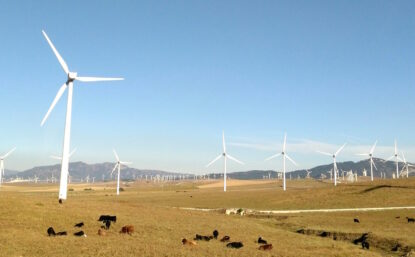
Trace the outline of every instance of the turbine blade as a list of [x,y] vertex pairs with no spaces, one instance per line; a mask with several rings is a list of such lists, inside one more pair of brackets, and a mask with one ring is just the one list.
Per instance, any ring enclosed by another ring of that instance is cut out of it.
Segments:
[[286,158],[290,161],[296,166],[298,166],[298,164],[286,154],[285,153]]
[[223,153],[226,153],[226,148],[225,139],[224,130],[223,132]]
[[54,46],[53,44],[45,32],[45,31],[42,30],[42,32],[48,43],[52,49],[59,62],[66,74],[68,74],[69,73],[69,69],[66,63]]
[[318,151],[317,149],[316,153],[317,152],[324,155],[332,156],[334,154],[331,154],[326,152]]
[[16,147],[15,147],[12,149],[3,156],[2,155],[2,159],[3,159],[7,158],[10,154],[16,150]]
[[375,148],[377,144],[377,140],[376,140],[370,151],[370,154],[373,154]]
[[62,158],[54,155],[50,155],[50,158],[58,160],[62,160]]
[[277,157],[281,155],[281,153],[278,153],[274,155],[269,157],[266,159],[264,160],[267,161],[268,161]]
[[356,154],[354,155],[363,156],[368,156],[368,154],[364,153],[360,153],[362,154]]
[[218,156],[212,161],[207,165],[206,164],[206,168],[210,166],[222,157],[222,154],[221,154]]
[[112,171],[111,172],[112,175],[113,173],[116,169],[118,167],[118,163],[116,163]]
[[227,154],[226,156],[230,159],[240,164],[244,165],[245,164],[234,157],[231,156]]
[[121,164],[126,165],[131,165],[133,163],[131,162],[120,162]]
[[373,159],[371,159],[371,161],[375,169],[376,171],[377,169],[377,168]]
[[398,153],[397,146],[397,142],[395,138],[395,146],[394,151],[395,149],[395,155],[399,154]]
[[111,78],[95,77],[76,77],[76,80],[83,82],[90,82],[107,81],[117,81],[124,80],[124,78]]
[[66,88],[66,83],[64,83],[60,88],[57,93],[53,101],[46,114],[41,122],[41,126],[43,126],[48,117],[55,106],[56,104],[59,100],[64,92]]
[[390,157],[385,160],[386,161],[388,161],[395,157],[394,155]]
[[285,132],[284,137],[283,148],[283,152],[285,152],[286,146],[286,134]]
[[114,148],[113,151],[117,161],[119,161],[119,158]]
[[407,163],[403,152],[401,152],[403,158],[403,162],[406,164]]
[[336,151],[335,156],[337,156],[346,145],[346,143],[343,145]]
[[75,153],[77,149],[76,148],[72,150],[69,154],[69,158]]

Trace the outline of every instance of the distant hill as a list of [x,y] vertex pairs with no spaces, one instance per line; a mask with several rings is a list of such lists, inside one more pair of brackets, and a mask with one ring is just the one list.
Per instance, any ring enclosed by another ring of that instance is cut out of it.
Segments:
[[[72,181],[76,182],[86,178],[89,174],[90,182],[94,176],[96,181],[110,180],[110,174],[116,163],[107,163],[89,164],[82,162],[71,162],[69,165],[69,171]],[[35,167],[24,171],[11,173],[6,171],[5,175],[6,179],[18,176],[19,178],[26,179],[34,178],[36,175],[39,180],[51,179],[52,175],[55,179],[60,179],[60,163],[55,165]],[[121,170],[120,174],[121,180],[126,180],[148,176],[147,177],[161,175],[159,176],[174,175],[185,175],[179,173],[154,170],[141,170],[124,166]],[[112,178],[115,178],[117,172],[115,171]]]
[[[238,172],[233,172],[228,174],[229,178],[240,179],[262,179],[265,177],[271,176],[272,179],[277,177],[277,171],[259,170],[250,170],[252,171]],[[360,177],[362,175],[363,169],[367,169],[367,175],[370,176],[370,164],[369,159],[356,162],[349,161],[343,162],[337,162],[337,166],[340,171],[340,175],[343,171],[347,171],[352,170],[353,172],[357,172]],[[380,177],[381,172],[385,173],[387,177],[392,178],[392,173],[396,173],[396,163],[393,161],[387,161],[378,158],[374,158],[374,160],[377,170],[374,167],[374,177]],[[333,167],[333,163],[329,164],[317,166],[307,170],[311,171],[310,176],[314,178],[321,178],[321,173],[329,177],[329,172]],[[307,173],[305,169],[297,170],[287,173],[287,177],[291,175],[292,178],[296,178],[299,176],[303,178],[305,177]],[[403,167],[403,163],[399,163],[399,173]],[[409,176],[414,176],[414,173],[410,173]]]

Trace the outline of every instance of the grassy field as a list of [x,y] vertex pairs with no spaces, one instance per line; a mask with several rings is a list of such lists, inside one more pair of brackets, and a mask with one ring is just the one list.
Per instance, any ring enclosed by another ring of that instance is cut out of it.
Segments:
[[[137,182],[124,184],[120,197],[115,195],[115,183],[86,184],[73,184],[69,186],[68,200],[60,206],[57,200],[58,184],[3,184],[0,190],[0,256],[239,256],[403,256],[415,248],[415,224],[408,224],[405,217],[415,217],[415,210],[405,210],[368,212],[322,213],[283,215],[267,215],[227,216],[219,211],[205,212],[184,210],[176,207],[213,208],[249,208],[259,210],[283,210],[333,208],[406,206],[415,206],[415,179],[399,180],[381,180],[370,183],[341,184],[336,188],[328,182],[305,180],[288,180],[288,191],[282,191],[280,182],[246,182],[230,181],[228,190],[225,194],[215,181],[207,182],[154,183]],[[191,239],[196,234],[210,235],[214,229],[219,230],[220,236],[229,235],[232,241],[243,241],[244,247],[240,249],[228,249],[220,241],[201,242],[195,247],[182,246],[181,238]],[[96,220],[102,214],[117,215],[118,219],[105,237],[99,237],[96,232],[102,224]],[[369,231],[370,250],[362,250],[360,245],[355,245],[350,241]],[[259,251],[255,241],[260,235],[273,244],[274,249],[268,252]],[[72,226],[81,221],[86,224],[83,229],[89,237],[79,238],[71,235],[78,230]],[[46,229],[51,226],[57,231],[67,231],[69,236],[51,238],[47,236]],[[123,225],[133,224],[136,232],[131,236],[118,233]],[[359,218],[359,224],[353,222],[353,218]],[[325,231],[328,237],[318,236]],[[391,250],[399,244],[397,252]],[[304,234],[296,233],[303,228]]]

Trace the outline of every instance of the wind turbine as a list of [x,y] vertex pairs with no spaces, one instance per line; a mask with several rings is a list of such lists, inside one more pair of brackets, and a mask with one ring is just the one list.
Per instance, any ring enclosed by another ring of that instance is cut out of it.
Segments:
[[318,152],[325,155],[331,156],[333,159],[333,166],[334,180],[334,184],[336,187],[337,183],[337,169],[336,158],[343,148],[345,147],[346,143],[340,147],[335,153],[331,154],[326,152],[318,151],[316,152]]
[[377,171],[377,169],[375,163],[373,160],[373,153],[377,143],[377,141],[375,141],[374,145],[372,147],[369,152],[370,153],[366,153],[358,154],[356,155],[365,156],[369,156],[370,166],[371,176],[371,180],[372,182],[374,178],[373,175],[373,165]]
[[4,161],[14,150],[15,152],[16,147],[14,147],[14,148],[5,154],[6,155],[0,156],[0,186],[2,182],[2,176],[4,176],[5,169],[4,165]]
[[409,167],[414,167],[414,165],[412,165],[407,162],[403,152],[401,152],[402,154],[404,165],[401,171],[401,175],[403,171],[406,167],[406,176],[408,179],[409,175]]
[[265,160],[266,161],[273,159],[281,155],[282,155],[283,159],[283,189],[285,192],[286,188],[286,158],[290,161],[295,165],[298,166],[296,162],[287,155],[286,150],[286,133],[284,136],[284,141],[282,151],[281,153],[278,153],[270,157]]
[[394,155],[393,155],[386,160],[386,161],[390,160],[395,157],[396,167],[396,178],[399,178],[399,170],[398,165],[399,167],[399,161],[403,161],[401,159],[398,155],[397,142],[395,138],[395,140]]
[[83,82],[111,81],[118,80],[123,80],[123,78],[112,78],[90,77],[84,77],[78,76],[76,72],[71,72],[68,67],[68,66],[55,47],[43,29],[42,32],[52,50],[57,58],[67,77],[66,82],[61,86],[56,95],[51,105],[46,114],[41,122],[42,127],[56,104],[59,100],[67,87],[68,89],[68,94],[65,126],[62,158],[61,173],[59,195],[60,202],[67,198],[68,169],[69,163],[70,136],[71,124],[72,104],[73,86],[73,82],[76,80]]
[[218,156],[205,167],[207,168],[217,161],[218,160],[223,156],[224,158],[224,177],[223,175],[224,181],[224,192],[226,192],[227,182],[227,158],[229,158],[231,160],[243,165],[244,163],[238,160],[227,153],[226,150],[225,138],[224,131],[223,132],[223,153]]
[[113,149],[114,154],[116,158],[117,162],[115,165],[113,171],[112,169],[111,175],[112,175],[114,171],[118,168],[118,172],[117,185],[117,195],[119,195],[119,189],[120,177],[120,173],[121,165],[125,165],[132,164],[131,162],[124,162],[120,161],[120,160],[115,150]]

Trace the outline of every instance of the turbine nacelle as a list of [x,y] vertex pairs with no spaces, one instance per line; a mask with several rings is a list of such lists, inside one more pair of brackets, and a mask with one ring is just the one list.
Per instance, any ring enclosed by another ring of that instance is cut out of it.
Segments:
[[77,72],[69,72],[68,75],[68,82],[74,81],[77,77]]

